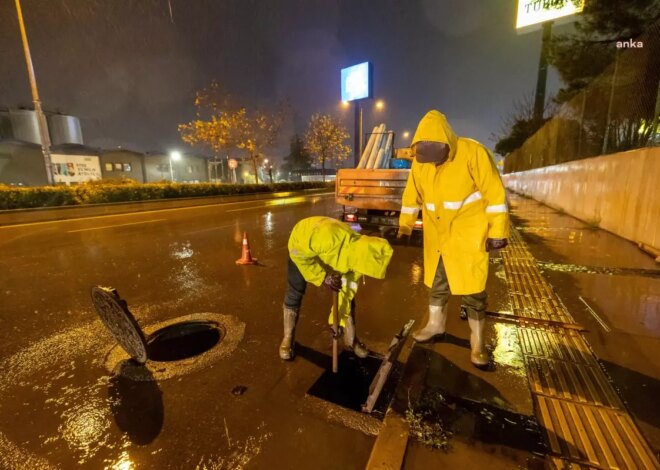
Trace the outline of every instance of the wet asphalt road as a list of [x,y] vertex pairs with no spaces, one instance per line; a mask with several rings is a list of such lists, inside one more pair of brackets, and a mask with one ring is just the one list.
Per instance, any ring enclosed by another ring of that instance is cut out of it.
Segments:
[[[326,322],[332,297],[322,289],[308,287],[297,335],[299,356],[293,363],[284,363],[276,356],[282,330],[281,304],[285,286],[288,234],[300,218],[315,215],[339,216],[340,209],[331,197],[313,196],[276,201],[261,201],[0,228],[0,297],[2,328],[0,347],[0,468],[167,468],[178,469],[273,468],[364,469],[379,422],[306,395],[330,366],[330,342]],[[631,281],[629,276],[565,272],[567,264],[653,269],[624,243],[617,263],[602,263],[590,237],[614,237],[587,230],[573,230],[574,220],[522,200],[513,200],[514,219],[539,260],[553,265],[545,271],[573,313],[575,288],[583,276],[606,276],[605,292],[592,282],[581,294],[615,330],[606,335],[586,314],[577,320],[589,326],[598,355],[624,369],[623,385],[633,372],[645,380],[636,390],[653,390],[657,363],[650,355],[658,340],[652,300],[657,296],[657,278],[643,276],[639,299],[629,301],[630,288],[616,289],[618,278]],[[514,324],[489,322],[486,338],[496,363],[491,371],[479,371],[469,364],[467,323],[458,318],[460,302],[452,297],[448,325],[451,341],[427,347],[435,382],[426,385],[524,417],[534,415]],[[88,295],[92,285],[115,286],[148,334],[181,319],[206,318],[223,323],[227,335],[214,349],[193,358],[175,362],[150,362],[137,381],[122,366],[122,354],[97,318]],[[397,246],[385,281],[368,280],[358,294],[358,333],[373,351],[384,352],[392,337],[410,317],[423,323],[428,291],[423,285],[421,247]],[[453,436],[453,451],[442,455],[442,463],[458,468],[467,463],[505,469],[530,464],[530,454],[508,439],[479,443],[469,432]],[[510,307],[501,264],[494,256],[488,282],[489,310],[507,311]],[[410,443],[405,468],[437,464],[439,454]],[[261,266],[237,266],[243,231],[249,232],[252,251]],[[624,322],[608,301],[615,305],[637,305],[637,322]],[[563,238],[574,239],[579,232],[585,242],[559,254]]]
[[[0,228],[0,274],[2,317],[0,355],[0,467],[15,468],[212,468],[364,468],[373,444],[373,422],[305,398],[305,393],[329,366],[330,340],[325,324],[332,297],[319,288],[308,288],[298,334],[300,357],[292,363],[281,363],[277,354],[282,328],[281,305],[285,284],[288,234],[300,218],[315,215],[337,216],[339,208],[330,197],[311,196],[278,201],[251,202]],[[198,313],[226,316],[233,329],[219,345],[234,341],[238,346],[202,363],[209,353],[179,363],[149,364],[152,379],[137,383],[118,373],[115,344],[98,319],[90,303],[89,290],[93,284],[116,287],[143,328],[152,331],[169,320]],[[407,247],[397,251],[387,281],[368,281],[360,290],[358,329],[369,346],[382,352],[412,311],[422,312],[426,294],[421,282],[421,250]],[[243,230],[249,233],[253,255],[259,258],[260,266],[236,266]]]
[[[284,364],[276,355],[282,331],[281,305],[285,284],[288,234],[300,218],[315,215],[338,216],[340,210],[331,197],[310,196],[278,201],[250,202],[0,228],[2,327],[0,354],[0,464],[9,468],[210,468],[365,468],[379,421],[309,397],[306,393],[330,366],[330,340],[325,323],[332,298],[323,289],[308,288],[297,334],[299,358]],[[93,284],[116,287],[147,334],[186,315],[201,314],[226,316],[227,338],[208,353],[175,363],[149,363],[146,381],[127,379],[115,343],[95,315],[88,293]],[[359,288],[357,332],[372,350],[383,353],[393,336],[410,317],[420,321],[426,309],[427,290],[422,283],[422,254],[420,246],[397,246],[385,281],[369,280]],[[512,387],[510,377],[521,377],[522,363],[516,360],[516,344],[503,340],[499,352],[503,366],[497,374],[477,371],[483,378],[475,382],[489,394],[531,414],[528,392],[520,379]],[[466,348],[467,326],[458,319],[458,303],[452,302],[453,316],[449,324],[458,341],[448,349],[473,376]],[[249,234],[253,255],[259,259],[260,266],[236,266],[244,230]],[[490,304],[500,310],[508,307],[503,281],[494,268],[489,282],[497,284]],[[489,339],[511,337],[510,329],[490,327]]]

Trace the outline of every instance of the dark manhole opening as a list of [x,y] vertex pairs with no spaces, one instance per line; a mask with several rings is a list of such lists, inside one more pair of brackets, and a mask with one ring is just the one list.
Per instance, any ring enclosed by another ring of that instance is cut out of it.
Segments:
[[[369,395],[369,388],[381,365],[382,358],[370,356],[364,359],[359,358],[349,351],[343,351],[339,356],[339,369],[337,374],[332,373],[329,361],[328,368],[306,393],[310,395],[351,410],[360,412]],[[384,419],[385,413],[390,402],[393,397],[396,385],[401,375],[401,368],[399,363],[395,363],[391,373],[385,385],[371,414],[380,420]]]
[[218,344],[226,334],[219,323],[208,321],[191,321],[171,325],[158,330],[149,337],[147,346],[149,359],[153,361],[167,362],[176,361],[196,356],[209,350]]

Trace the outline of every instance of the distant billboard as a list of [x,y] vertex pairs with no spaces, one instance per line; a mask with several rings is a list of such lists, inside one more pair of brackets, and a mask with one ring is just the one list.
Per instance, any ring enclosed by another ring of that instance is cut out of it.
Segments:
[[51,158],[55,183],[64,183],[68,185],[72,183],[81,183],[89,181],[101,179],[101,168],[98,156],[66,155],[62,154],[52,154]]
[[347,102],[361,99],[372,98],[373,80],[372,65],[368,62],[364,62],[341,70],[341,100]]
[[559,22],[567,22],[573,20],[570,16],[577,14],[583,11],[584,7],[584,0],[518,0],[518,10],[516,27],[519,33],[530,32],[539,29],[541,24],[549,21],[562,20]]

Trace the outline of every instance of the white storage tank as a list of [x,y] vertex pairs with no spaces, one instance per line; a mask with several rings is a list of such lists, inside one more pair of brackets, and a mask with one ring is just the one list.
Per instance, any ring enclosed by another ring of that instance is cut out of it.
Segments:
[[79,118],[73,116],[57,114],[54,114],[47,117],[52,145],[69,144],[77,144],[84,145],[81,127]]
[[9,110],[9,116],[11,124],[13,137],[16,140],[37,144],[41,144],[41,140],[40,136],[37,116],[35,112],[30,110],[17,109],[19,110]]

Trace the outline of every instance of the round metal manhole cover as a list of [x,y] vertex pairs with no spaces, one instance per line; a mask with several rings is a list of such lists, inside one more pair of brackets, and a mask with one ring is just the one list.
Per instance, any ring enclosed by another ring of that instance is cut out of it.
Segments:
[[136,361],[142,365],[148,360],[147,349],[147,342],[144,334],[133,316],[127,307],[127,303],[121,299],[115,288],[109,288],[96,286],[91,289],[91,295],[92,301],[97,312],[102,321],[123,349]]

